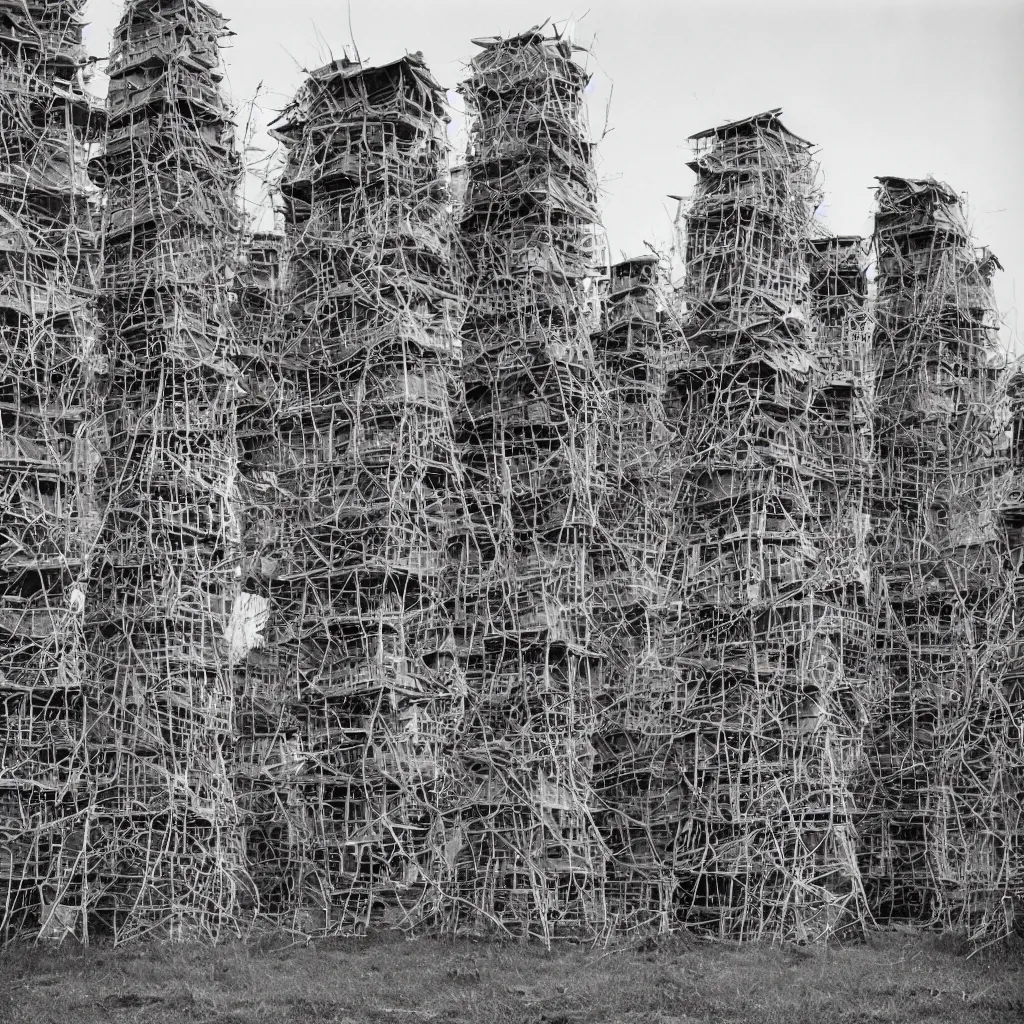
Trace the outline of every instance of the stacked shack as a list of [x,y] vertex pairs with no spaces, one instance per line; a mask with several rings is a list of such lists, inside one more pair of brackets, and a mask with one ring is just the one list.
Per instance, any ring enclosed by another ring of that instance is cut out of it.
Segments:
[[233,721],[232,675],[226,633],[236,586],[238,533],[231,506],[235,468],[235,371],[227,360],[232,336],[227,277],[237,247],[239,162],[234,150],[234,125],[221,93],[219,41],[226,33],[225,20],[199,0],[131,0],[117,28],[109,70],[108,127],[103,154],[90,165],[94,180],[105,188],[101,308],[109,365],[104,406],[107,451],[100,484],[103,518],[87,619],[90,633],[89,770],[95,791],[87,842],[91,860],[89,901],[98,918],[122,941],[153,930],[170,934],[215,936],[234,922],[244,891],[244,869],[226,757]]
[[463,545],[460,573],[462,644],[468,687],[466,719],[460,742],[462,815],[448,827],[456,857],[452,912],[511,931],[548,938],[567,931],[592,931],[602,920],[604,853],[590,808],[598,691],[602,680],[592,597],[595,498],[604,487],[596,468],[597,392],[592,354],[590,281],[596,210],[596,183],[583,110],[587,74],[574,60],[570,42],[533,29],[516,37],[482,39],[462,91],[472,120],[461,231],[468,264],[470,304],[463,338],[467,413],[462,447],[471,520]]
[[289,293],[277,372],[277,455],[273,473],[273,522],[256,547],[271,607],[261,664],[272,676],[259,685],[278,699],[252,721],[276,777],[253,806],[260,814],[255,839],[268,909],[299,928],[315,931],[353,930],[376,922],[411,925],[431,911],[445,852],[438,842],[438,803],[447,798],[448,758],[462,688],[454,659],[448,545],[458,523],[457,466],[451,408],[456,386],[455,302],[444,93],[418,54],[375,68],[338,60],[314,72],[278,121],[275,133],[289,149],[281,187],[287,232]]
[[858,727],[841,653],[844,616],[833,562],[823,556],[825,526],[812,501],[820,468],[810,429],[815,344],[808,323],[811,290],[804,252],[813,206],[814,168],[807,143],[785,129],[776,110],[694,135],[697,186],[686,215],[686,351],[669,384],[668,415],[678,432],[676,518],[666,647],[675,667],[658,709],[662,730],[671,727],[676,762],[682,767],[684,815],[674,850],[678,913],[688,925],[728,935],[803,939],[826,936],[862,913],[851,822],[850,778],[857,752]]
[[594,617],[606,658],[606,692],[601,699],[594,786],[594,812],[609,851],[605,887],[608,913],[621,931],[669,925],[672,905],[671,849],[678,824],[677,771],[666,759],[667,747],[651,695],[665,686],[661,647],[662,567],[668,530],[669,490],[669,438],[663,405],[667,362],[666,343],[672,329],[662,305],[662,284],[658,258],[652,255],[624,261],[610,267],[603,300],[601,329],[593,335],[597,380],[607,405],[596,426],[598,470],[605,484],[599,507],[599,529],[592,548]]
[[83,934],[82,895],[86,874],[82,857],[87,788],[84,783],[83,645],[82,616],[91,521],[87,388],[94,338],[88,319],[94,242],[85,166],[85,148],[103,124],[86,95],[80,2],[36,2],[0,1],[0,463],[0,937],[27,928],[42,935]]
[[1018,778],[1019,733],[1014,753],[1015,710],[1004,686],[1011,600],[994,517],[1007,468],[1004,404],[999,398],[1003,368],[997,349],[997,319],[989,280],[998,263],[987,251],[974,249],[959,196],[940,181],[879,178],[875,235],[878,264],[878,291],[873,349],[876,377],[874,452],[877,468],[872,513],[874,570],[879,594],[876,643],[883,668],[871,715],[871,810],[862,827],[865,868],[876,918],[910,918],[983,933],[991,927],[1012,875],[1020,875],[1019,854],[1010,838]]

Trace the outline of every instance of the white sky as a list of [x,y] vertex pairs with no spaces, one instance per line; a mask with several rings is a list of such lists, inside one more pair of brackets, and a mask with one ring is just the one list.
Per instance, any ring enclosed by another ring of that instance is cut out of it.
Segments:
[[[641,252],[644,240],[667,245],[675,203],[666,194],[687,194],[692,186],[687,135],[722,122],[781,105],[788,127],[817,144],[825,182],[828,226],[838,233],[869,233],[874,175],[936,176],[967,195],[978,244],[989,244],[1007,269],[996,280],[997,296],[1008,326],[1004,339],[1023,353],[1017,330],[1019,305],[1024,304],[1024,179],[1024,57],[1024,2],[1020,0],[578,0],[578,8],[551,6],[571,0],[350,0],[212,0],[231,20],[236,36],[226,54],[232,98],[243,106],[263,82],[260,104],[269,120],[302,81],[304,72],[340,55],[349,41],[349,15],[362,60],[379,63],[421,49],[438,80],[450,88],[462,80],[474,37],[519,32],[548,18],[576,20],[576,40],[593,44],[591,116],[595,138],[610,128],[599,149],[604,195],[603,217],[614,255]],[[86,12],[93,24],[86,38],[92,53],[104,54],[122,5],[116,0],[92,0]]]

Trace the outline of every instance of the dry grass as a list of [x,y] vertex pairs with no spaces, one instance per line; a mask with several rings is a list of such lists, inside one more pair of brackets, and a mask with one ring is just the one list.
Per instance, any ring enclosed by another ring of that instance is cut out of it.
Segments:
[[160,1024],[183,1021],[207,1024],[412,1024],[417,1021],[456,1024],[688,1024],[815,1024],[924,1021],[987,1024],[1024,1021],[1024,945],[1018,942],[994,947],[972,957],[953,940],[889,933],[863,944],[816,949],[710,945],[682,940],[624,945],[606,951],[568,945],[549,952],[530,946],[406,940],[390,935],[283,948],[271,942],[210,948],[154,943],[124,950],[106,947],[46,949],[29,946],[0,952],[0,1021],[4,1024]]

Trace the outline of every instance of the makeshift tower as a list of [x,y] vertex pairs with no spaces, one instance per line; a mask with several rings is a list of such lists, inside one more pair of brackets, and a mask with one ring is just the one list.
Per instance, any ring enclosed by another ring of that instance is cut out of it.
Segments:
[[827,471],[812,441],[809,412],[814,390],[814,339],[808,323],[811,301],[805,252],[814,200],[814,170],[809,144],[786,130],[776,110],[694,135],[697,186],[686,214],[686,349],[669,386],[668,417],[677,430],[674,564],[667,570],[676,591],[665,631],[674,669],[659,712],[663,730],[671,725],[676,760],[683,768],[683,824],[672,855],[679,884],[677,910],[686,925],[729,935],[808,939],[826,936],[862,916],[862,900],[855,857],[850,780],[859,749],[856,702],[841,659],[845,621],[841,582],[824,546],[832,542],[813,501],[818,479]]
[[85,89],[87,64],[82,43],[81,2],[0,1],[0,939],[29,930],[42,937],[84,936],[85,842],[87,805],[82,614],[86,598],[88,557],[95,520],[90,488],[96,460],[91,447],[89,385],[98,363],[91,319],[91,289],[95,247],[89,186],[84,172],[87,148],[103,124]]
[[233,724],[232,674],[226,633],[237,585],[238,530],[232,511],[236,374],[228,359],[233,337],[226,278],[237,249],[239,165],[231,116],[220,91],[219,40],[227,33],[225,20],[199,0],[131,0],[117,28],[110,63],[109,117],[104,152],[90,166],[95,181],[105,189],[101,307],[109,369],[104,405],[106,440],[104,473],[98,486],[104,513],[87,620],[90,636],[89,771],[95,791],[89,826],[90,906],[119,941],[146,933],[215,936],[234,924],[248,890],[226,757]]
[[[1024,735],[1012,733],[1012,723],[1024,721],[1024,366],[1019,363],[1011,373],[1007,386],[1010,416],[1010,475],[1001,517],[1006,556],[1006,572],[1011,585],[1012,612],[1007,627],[1007,666],[1002,680],[1004,696],[1010,710],[1009,751],[1018,780],[1024,773]],[[1010,921],[1018,934],[1024,934],[1024,795],[1024,786],[1018,782],[1016,807],[1009,807],[1004,816],[1009,863],[1016,867],[1008,879],[1008,892],[1002,900],[1011,907]]]
[[265,895],[269,910],[306,931],[347,931],[382,922],[410,927],[432,913],[444,860],[437,805],[450,797],[448,760],[462,687],[454,655],[448,545],[459,521],[457,466],[451,410],[456,389],[457,311],[447,159],[445,95],[417,53],[376,68],[339,60],[314,72],[278,121],[275,133],[289,149],[282,184],[289,256],[286,320],[278,363],[277,452],[273,480],[276,521],[258,543],[271,608],[262,662],[271,674],[264,691],[278,694],[275,714],[266,709],[257,728],[285,763],[259,800],[262,875],[274,885]]
[[463,87],[471,126],[461,235],[467,255],[469,307],[463,338],[467,414],[462,447],[471,517],[460,566],[460,619],[466,625],[462,646],[469,693],[459,752],[463,771],[460,815],[447,821],[456,864],[450,893],[453,917],[547,939],[565,932],[590,932],[602,926],[604,853],[590,808],[597,692],[603,686],[593,603],[592,556],[597,497],[604,487],[596,466],[597,391],[591,341],[593,293],[589,288],[596,220],[596,185],[584,114],[585,71],[575,62],[570,41],[533,29],[515,37],[481,39]]
[[995,517],[1007,470],[1006,427],[1000,382],[1005,370],[997,345],[997,319],[989,280],[998,264],[986,250],[975,251],[959,196],[938,181],[880,177],[874,240],[879,267],[873,348],[876,379],[874,427],[875,488],[872,498],[872,556],[878,594],[876,643],[883,672],[871,714],[870,766],[873,786],[861,831],[872,907],[877,919],[909,918],[983,934],[991,928],[1012,875],[1019,874],[1019,856],[1007,834],[1007,815],[1014,815],[1013,778],[1020,778],[1013,738],[1015,713],[1003,685],[1012,601]]

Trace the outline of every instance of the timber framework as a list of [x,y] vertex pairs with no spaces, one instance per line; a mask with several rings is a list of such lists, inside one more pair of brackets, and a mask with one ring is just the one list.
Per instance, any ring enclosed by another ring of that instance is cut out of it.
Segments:
[[872,238],[825,232],[815,151],[771,110],[692,135],[694,187],[676,219],[681,281],[657,253],[608,263],[586,107],[586,52],[550,26],[478,41],[463,84],[469,148],[453,168],[447,95],[419,52],[373,67],[344,57],[312,72],[272,127],[282,153],[272,230],[247,233],[240,211],[243,161],[221,79],[226,20],[201,0],[129,0],[115,34],[105,103],[92,97],[78,1],[0,0],[0,939],[217,938],[266,926],[309,937],[396,927],[412,933],[594,939],[687,930],[710,936],[814,942],[894,922],[945,928],[985,942],[1024,923],[1024,373],[1002,350],[992,284],[999,260],[972,240],[961,196],[936,179],[878,178]]

